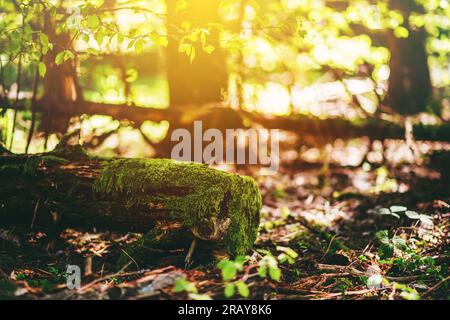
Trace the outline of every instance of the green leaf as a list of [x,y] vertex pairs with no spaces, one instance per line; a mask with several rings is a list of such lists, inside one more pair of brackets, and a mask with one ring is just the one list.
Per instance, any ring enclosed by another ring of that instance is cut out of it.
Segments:
[[133,46],[134,48],[134,46],[136,42],[136,40],[131,40],[128,44],[127,49],[131,49]]
[[120,45],[124,40],[124,35],[120,33],[118,33],[117,36],[117,41]]
[[159,37],[158,40],[158,42],[157,42],[159,46],[164,47],[164,48],[168,46],[168,41],[167,37]]
[[260,266],[258,269],[258,273],[261,278],[266,278],[267,276],[267,267],[265,266]]
[[276,249],[285,253],[292,258],[295,259],[298,257],[298,254],[292,249],[288,247],[278,246],[277,245]]
[[56,65],[61,65],[64,60],[65,55],[65,51],[62,51],[60,52],[56,55],[55,60]]
[[391,213],[390,216],[392,216],[398,219],[400,219],[400,215],[396,213]]
[[18,31],[14,31],[10,33],[10,37],[11,41],[10,46],[11,51],[15,54],[16,53],[20,50],[20,34]]
[[69,50],[65,50],[64,61],[66,61],[70,59],[73,59],[75,57],[73,53]]
[[409,291],[403,291],[400,295],[403,299],[408,300],[420,300],[420,296],[417,292],[416,290],[411,290]]
[[225,285],[224,292],[225,297],[230,298],[235,295],[235,287],[234,283],[228,283]]
[[177,13],[184,10],[188,7],[188,0],[178,0],[176,4],[175,11],[175,13]]
[[183,278],[178,278],[180,279],[177,279],[174,286],[173,291],[179,293],[177,292],[182,292],[197,293],[197,289],[194,284],[190,282]]
[[30,35],[33,31],[30,25],[28,24],[27,23],[24,27],[24,32],[26,35]]
[[180,43],[178,49],[179,53],[187,53],[185,54],[190,55],[191,49],[192,49],[192,45],[187,43]]
[[224,280],[230,280],[234,278],[237,274],[237,269],[233,262],[229,261],[226,262],[226,264],[225,262],[221,268],[223,281]]
[[100,52],[95,48],[87,48],[87,50],[86,50],[89,55],[98,56]]
[[237,283],[236,281],[236,286],[239,293],[242,297],[247,298],[249,297],[250,293],[249,289],[246,283],[242,281],[238,281]]
[[87,17],[87,23],[89,28],[93,29],[97,28],[100,24],[100,19],[95,15],[91,15]]
[[90,36],[87,34],[83,34],[82,36],[82,40],[87,43],[89,43],[90,39]]
[[40,42],[43,47],[47,47],[49,45],[49,41],[48,37],[45,33],[41,32],[39,34],[39,40]]
[[209,54],[213,53],[215,49],[215,47],[211,45],[206,45],[208,46],[204,47],[204,51]]
[[365,262],[369,261],[369,259],[364,255],[360,255],[358,258],[360,261]]
[[234,262],[238,265],[238,270],[243,270],[243,266],[244,264],[248,259],[248,257],[246,256],[238,256],[236,257]]
[[396,237],[392,239],[392,244],[393,244],[395,248],[402,250],[406,250],[407,249],[407,245],[405,240],[401,238],[397,237]]
[[418,212],[407,210],[405,213],[406,216],[411,219],[418,219],[420,218],[420,214],[416,213]]
[[38,72],[41,77],[44,77],[46,73],[47,68],[46,67],[45,63],[43,62],[39,62],[38,67]]
[[155,44],[157,44],[159,39],[159,35],[158,33],[154,31],[155,32],[151,32],[149,36],[150,37],[150,41]]
[[403,212],[407,210],[407,208],[403,206],[391,206],[390,208],[391,212]]
[[190,62],[192,63],[194,60],[196,56],[196,51],[195,47],[192,46],[190,54]]
[[393,245],[389,243],[390,244],[381,244],[378,250],[379,254],[384,258],[388,258],[392,257],[394,253],[394,249]]
[[99,31],[94,35],[94,38],[100,47],[103,44],[105,36],[104,36],[103,32]]
[[135,47],[135,52],[138,54],[140,54],[143,50],[145,43],[145,41],[141,38],[142,39],[138,39],[135,44],[134,49]]
[[389,239],[388,230],[381,230],[377,232],[376,232],[375,236],[381,243],[385,244],[389,244]]
[[431,226],[434,224],[432,219],[433,218],[427,215],[420,215],[420,216],[419,220],[422,221],[420,222],[426,225]]
[[382,208],[377,211],[382,215],[390,215],[391,213],[391,211],[387,208]]
[[277,267],[269,267],[269,275],[272,280],[276,281],[280,281],[281,277],[281,270]]

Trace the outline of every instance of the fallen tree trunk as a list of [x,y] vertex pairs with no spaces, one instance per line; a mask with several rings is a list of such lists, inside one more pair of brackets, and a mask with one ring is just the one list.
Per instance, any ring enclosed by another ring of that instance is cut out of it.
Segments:
[[[321,137],[325,139],[333,140],[337,138],[346,139],[368,136],[369,138],[382,140],[387,139],[405,139],[405,127],[396,123],[379,119],[361,119],[351,120],[340,118],[330,118],[324,119],[312,116],[303,115],[285,116],[275,116],[252,113],[241,111],[246,117],[268,129],[279,129],[294,132],[304,139]],[[429,125],[417,124],[413,126],[413,131],[414,139],[418,141],[450,141],[450,123],[447,122],[440,125]]]
[[99,158],[86,155],[80,146],[67,146],[46,154],[34,155],[19,155],[0,153],[0,225],[23,224],[33,227],[57,223],[63,226],[89,226],[102,227],[113,230],[149,232],[138,244],[156,248],[176,242],[183,247],[189,246],[194,238],[221,249],[230,255],[242,255],[252,247],[257,235],[261,205],[261,197],[257,184],[253,179],[212,169],[202,164],[176,162],[165,159],[147,159]]
[[[306,140],[310,137],[314,139],[321,137],[331,140],[339,138],[346,139],[360,137],[368,137],[374,139],[405,139],[405,129],[404,125],[385,120],[372,118],[351,120],[342,118],[331,118],[323,119],[318,117],[305,115],[279,116],[267,115],[255,112],[249,112],[218,107],[206,108],[199,112],[198,108],[185,107],[172,110],[152,108],[134,107],[123,105],[114,105],[81,101],[75,103],[75,107],[70,110],[53,110],[54,115],[63,118],[85,114],[92,115],[97,114],[110,116],[118,120],[131,120],[133,126],[138,127],[146,120],[158,122],[165,120],[175,124],[173,129],[180,127],[188,127],[194,120],[201,120],[205,117],[214,118],[216,113],[218,119],[222,119],[224,108],[230,114],[235,113],[232,121],[236,122],[232,128],[239,126],[245,128],[243,119],[247,119],[251,122],[259,124],[268,129],[279,129],[294,132]],[[436,125],[429,125],[417,124],[413,126],[414,139],[418,141],[450,141],[450,126],[448,122]],[[35,112],[48,112],[47,107],[43,101],[36,101]],[[22,103],[16,106],[16,110],[28,110]],[[234,119],[239,117],[242,121],[238,124]],[[183,122],[184,118],[189,118],[189,123]],[[5,106],[6,109],[13,106]],[[209,125],[204,123],[205,128]],[[192,117],[191,114],[197,115]]]

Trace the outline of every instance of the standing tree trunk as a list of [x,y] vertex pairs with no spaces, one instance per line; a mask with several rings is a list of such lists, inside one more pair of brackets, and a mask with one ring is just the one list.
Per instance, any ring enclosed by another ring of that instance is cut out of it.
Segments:
[[177,11],[177,0],[167,0],[167,21],[169,34],[176,35],[170,38],[167,53],[167,64],[171,106],[180,106],[190,104],[204,104],[214,102],[218,102],[222,100],[222,91],[227,88],[226,53],[220,48],[219,41],[219,32],[216,27],[211,27],[210,34],[207,38],[207,42],[215,47],[215,51],[210,54],[204,52],[200,39],[195,43],[195,60],[191,63],[188,56],[179,52],[179,46],[181,38],[180,31],[184,22],[189,22],[192,28],[203,26],[207,24],[217,23],[221,22],[219,11],[220,0],[201,0],[189,1],[187,8]]
[[432,93],[432,87],[425,45],[426,37],[426,31],[422,28],[417,29],[410,26],[409,19],[412,12],[420,9],[413,1],[407,0],[391,0],[392,8],[400,10],[403,14],[405,27],[409,33],[408,38],[398,38],[391,32],[389,33],[388,46],[391,53],[389,85],[389,90],[386,99],[387,104],[399,113],[403,115],[413,115],[425,111],[427,104]]
[[75,59],[70,59],[59,65],[55,64],[55,59],[58,54],[64,50],[70,50],[72,45],[72,40],[70,34],[65,32],[57,33],[57,21],[48,13],[46,13],[45,20],[45,31],[51,43],[53,43],[53,49],[48,52],[43,59],[47,67],[47,71],[43,82],[44,88],[44,94],[43,99],[44,103],[48,105],[48,113],[53,113],[43,117],[43,129],[47,132],[54,132],[63,133],[66,131],[69,118],[63,114],[73,113],[72,109],[76,100],[81,98],[81,91],[78,85],[78,81],[76,71],[76,63]]

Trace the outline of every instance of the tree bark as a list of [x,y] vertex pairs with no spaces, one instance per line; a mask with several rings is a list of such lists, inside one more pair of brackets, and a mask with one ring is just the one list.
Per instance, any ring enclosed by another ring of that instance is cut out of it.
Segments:
[[261,196],[256,182],[251,178],[227,173],[209,168],[200,164],[175,162],[167,159],[127,159],[115,158],[107,159],[88,156],[80,146],[60,146],[54,152],[37,155],[19,155],[0,153],[0,225],[50,226],[56,223],[62,227],[71,226],[90,226],[112,230],[149,232],[138,244],[156,248],[172,243],[188,247],[193,239],[198,239],[231,255],[245,254],[252,246],[256,238],[261,206]]
[[[257,123],[268,129],[278,129],[295,132],[307,146],[309,140],[317,141],[319,138],[330,142],[339,138],[344,139],[348,139],[360,137],[368,137],[381,140],[388,139],[405,139],[405,126],[401,124],[379,119],[359,119],[351,120],[339,118],[334,118],[322,119],[317,117],[304,115],[296,115],[288,117],[282,116],[275,116],[251,113],[241,111],[242,114]],[[413,138],[417,141],[450,141],[450,123],[446,122],[439,125],[431,125],[417,124],[413,125]]]
[[[57,33],[57,20],[48,12],[44,16],[45,24],[44,28],[49,40],[53,45],[53,49],[48,52],[44,57],[44,62],[47,68],[45,76],[43,80],[44,94],[42,100],[47,106],[47,110],[41,124],[43,130],[47,133],[52,132],[65,133],[71,116],[67,116],[75,109],[75,101],[82,99],[76,71],[76,59],[70,59],[58,65],[55,63],[55,59],[58,54],[64,50],[72,50],[72,40],[70,33],[65,32]],[[54,117],[53,112],[59,114],[59,117]],[[65,114],[60,110],[69,111]]]
[[[170,106],[183,106],[193,104],[204,104],[218,102],[222,101],[222,92],[227,86],[228,78],[226,66],[226,53],[220,48],[219,39],[219,32],[216,27],[211,27],[209,36],[207,36],[207,43],[213,45],[216,49],[210,54],[204,52],[200,39],[194,44],[195,52],[195,59],[191,62],[188,56],[179,52],[179,46],[181,37],[170,37],[167,53],[167,65],[170,96]],[[189,1],[188,7],[183,10],[177,10],[177,0],[167,0],[167,22],[169,34],[179,34],[184,22],[188,21],[191,24],[190,29],[201,27],[209,28],[206,24],[222,23],[220,16],[219,11],[220,0],[203,0]]]
[[425,45],[427,35],[424,28],[415,28],[411,27],[409,21],[411,14],[415,11],[423,9],[413,1],[405,0],[393,0],[392,7],[401,11],[404,19],[404,27],[408,30],[409,34],[407,38],[399,38],[395,36],[393,31],[389,31],[388,38],[388,47],[391,54],[390,67],[389,88],[386,98],[386,102],[389,106],[400,114],[405,115],[413,115],[421,112],[425,112],[427,105],[432,94],[432,86],[430,73],[428,63],[428,56]]

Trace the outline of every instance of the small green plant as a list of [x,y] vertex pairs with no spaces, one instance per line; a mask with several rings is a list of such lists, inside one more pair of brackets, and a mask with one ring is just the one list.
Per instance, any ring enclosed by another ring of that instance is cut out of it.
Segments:
[[396,237],[390,238],[387,230],[383,230],[376,233],[376,237],[380,243],[380,245],[378,251],[379,255],[383,258],[390,258],[394,256],[396,250],[404,251],[408,248],[405,240],[399,237]]
[[198,291],[195,285],[184,278],[180,278],[175,281],[174,289],[173,287],[172,291],[177,293],[184,292],[197,294],[199,292]]
[[219,262],[217,266],[221,271],[222,276],[223,280],[228,281],[234,279],[239,272],[243,271],[244,267],[244,265],[248,259],[248,257],[239,256],[234,260],[223,260]]
[[172,290],[174,292],[178,293],[185,292],[187,293],[189,298],[195,300],[212,300],[212,299],[209,295],[205,294],[199,294],[197,289],[195,285],[184,278],[178,278],[175,282],[174,286]]
[[361,255],[357,258],[362,262],[368,262],[369,261],[368,257],[364,256],[366,255]]
[[48,272],[51,278],[45,279],[39,278],[32,275],[26,274],[22,272],[18,272],[15,276],[16,280],[25,281],[30,287],[39,288],[45,291],[50,291],[55,288],[59,284],[64,283],[67,279],[67,275],[65,271],[66,270],[62,271],[55,267],[49,267]]
[[380,244],[378,251],[379,255],[382,259],[378,261],[379,264],[392,265],[397,272],[406,272],[410,274],[415,274],[420,273],[430,275],[438,276],[442,273],[442,268],[436,265],[436,261],[430,256],[421,255],[418,249],[407,243],[404,239],[397,237],[389,238],[388,231],[385,230],[377,232],[376,236]]
[[404,284],[402,284],[394,282],[393,285],[394,289],[399,290],[401,291],[400,295],[403,299],[408,300],[419,300],[420,298],[420,296],[416,290]]
[[349,279],[345,278],[338,278],[337,281],[337,285],[333,289],[339,292],[344,292],[355,286]]
[[290,264],[296,263],[295,262],[298,257],[298,254],[292,249],[288,247],[278,246],[276,247],[277,251],[281,251],[282,253],[277,257],[279,262],[282,263],[287,262]]
[[277,259],[273,256],[271,252],[267,250],[257,250],[265,255],[262,258],[258,263],[258,273],[261,278],[267,278],[268,275],[272,280],[276,281],[280,281],[281,277],[281,271],[279,267],[278,268],[278,263]]
[[[225,297],[230,298],[234,296],[237,292],[242,298],[248,298],[250,295],[250,290],[246,280],[249,274],[247,274],[240,278],[238,276],[240,272],[244,271],[245,265],[249,260],[251,258],[242,256],[237,258],[234,260],[223,260],[218,263],[218,267],[221,271],[222,278],[225,283],[224,292]],[[258,275],[262,278],[269,278],[275,281],[280,281],[281,277],[281,271],[277,264],[286,262],[290,264],[294,263],[298,255],[295,251],[290,248],[281,246],[276,249],[282,253],[277,258],[273,256],[271,252],[267,250],[258,250],[259,253],[263,254],[262,258],[258,261],[257,267]]]
[[284,188],[278,186],[270,192],[271,196],[276,200],[278,200],[287,198],[287,194],[284,189]]
[[225,297],[230,298],[234,296],[236,291],[240,294],[240,296],[244,298],[248,298],[250,294],[250,291],[248,286],[244,281],[240,280],[235,282],[230,282],[225,285],[224,293]]
[[408,208],[403,206],[402,206],[395,205],[388,208],[381,208],[378,210],[379,214],[389,216],[396,217],[394,218],[400,219],[400,214],[404,213],[403,214],[410,219],[414,220],[418,220],[424,224],[427,225],[433,225],[433,221],[431,216],[426,215],[417,213],[416,211],[408,210]]
[[234,296],[237,291],[242,298],[248,298],[250,294],[250,291],[247,284],[243,280],[231,281],[235,279],[239,272],[243,271],[245,263],[248,261],[249,257],[238,256],[235,260],[223,260],[218,263],[218,267],[221,271],[222,278],[226,284],[225,283],[224,292],[225,297],[230,298]]
[[65,282],[67,279],[68,275],[66,272],[66,270],[61,270],[55,267],[51,266],[48,270],[51,275],[53,276],[53,280],[56,282],[60,283],[61,282]]

